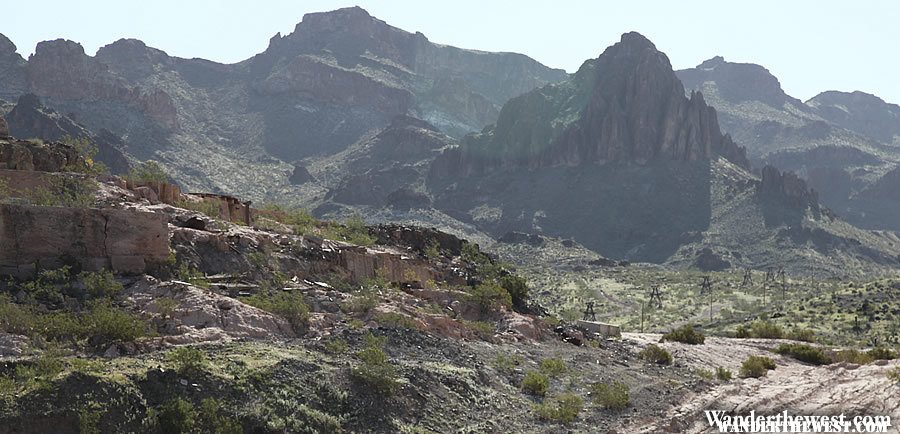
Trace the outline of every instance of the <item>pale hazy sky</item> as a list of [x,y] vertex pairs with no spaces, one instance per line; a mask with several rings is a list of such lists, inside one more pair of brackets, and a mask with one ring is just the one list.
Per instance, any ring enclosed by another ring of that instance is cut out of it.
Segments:
[[625,32],[635,30],[650,38],[668,56],[676,69],[691,67],[717,54],[729,60],[762,64],[777,76],[788,93],[804,100],[824,90],[860,90],[877,94],[889,102],[900,103],[900,2],[895,0],[845,1],[784,0],[718,1],[621,1],[446,0],[442,2],[421,0],[333,0],[255,1],[161,0],[134,2],[119,0],[37,1],[4,1],[0,32],[12,40],[26,59],[38,41],[63,37],[81,43],[92,56],[98,48],[123,37],[137,38],[176,57],[199,57],[227,63],[243,60],[265,49],[269,38],[277,32],[289,34],[305,13],[358,5],[388,23],[408,31],[421,31],[432,41],[477,50],[522,52],[549,66],[574,71],[586,59],[596,57]]

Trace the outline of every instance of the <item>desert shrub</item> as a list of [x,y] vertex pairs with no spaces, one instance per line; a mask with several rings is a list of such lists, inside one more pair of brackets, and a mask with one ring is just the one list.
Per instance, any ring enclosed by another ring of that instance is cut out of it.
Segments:
[[804,344],[793,344],[785,343],[780,345],[776,348],[775,352],[782,355],[786,355],[803,362],[815,365],[825,365],[831,363],[831,359],[826,355],[824,351],[820,348]]
[[699,368],[694,371],[696,375],[703,379],[710,381],[712,381],[715,377],[715,373],[711,370],[700,368]]
[[594,405],[611,410],[621,410],[627,407],[630,402],[629,388],[627,384],[620,382],[614,382],[610,384],[604,383],[595,383],[590,386],[591,394]]
[[81,137],[77,138],[67,135],[60,139],[61,143],[73,146],[82,158],[74,162],[71,162],[61,169],[68,172],[77,172],[92,175],[96,175],[108,173],[108,168],[101,162],[95,160],[96,156],[100,148],[87,137]]
[[309,211],[300,208],[288,209],[276,204],[266,204],[258,211],[259,215],[273,220],[279,223],[290,226],[296,235],[305,235],[313,233],[320,223]]
[[206,275],[193,266],[185,262],[181,262],[175,272],[176,278],[201,288],[209,288],[210,284],[206,277]]
[[277,292],[265,294],[261,292],[248,297],[239,298],[242,302],[283,317],[298,331],[303,330],[308,325],[309,315],[309,308],[304,299],[303,295],[298,291],[284,292],[286,291],[275,291]]
[[498,354],[492,363],[493,367],[499,371],[507,373],[514,371],[514,369],[522,365],[524,361],[523,357],[516,354],[508,355],[502,354]]
[[176,299],[169,297],[160,297],[154,300],[158,314],[164,319],[168,319],[172,317],[179,305],[179,303]]
[[333,338],[325,343],[324,347],[327,352],[334,355],[338,355],[346,353],[349,347],[346,341],[342,339],[338,338]]
[[147,335],[147,324],[139,317],[107,303],[93,303],[88,313],[83,318],[84,334],[99,346],[114,342],[130,342]]
[[368,246],[375,243],[375,238],[370,236],[364,220],[360,215],[355,214],[345,219],[342,225],[334,224],[328,225],[324,230],[323,235],[324,237],[362,246]]
[[440,257],[441,253],[439,244],[435,241],[429,243],[427,247],[423,250],[426,257],[430,260],[435,260]]
[[834,363],[841,363],[841,362],[857,364],[861,365],[871,363],[874,359],[870,354],[853,349],[848,349],[832,352],[831,358]]
[[503,287],[492,283],[483,283],[469,290],[469,298],[480,308],[482,312],[487,312],[502,306],[511,306],[512,302],[510,295]]
[[787,339],[811,343],[816,341],[815,333],[813,330],[796,327],[791,330],[787,335]]
[[418,329],[419,325],[411,317],[395,312],[379,312],[374,315],[373,320],[380,325],[386,327],[391,328],[414,329]]
[[776,324],[766,321],[757,321],[751,324],[750,333],[752,338],[777,339],[781,339],[784,335],[783,330]]
[[715,372],[716,378],[720,381],[726,382],[731,380],[732,378],[732,372],[729,370],[725,368],[721,367],[717,367]]
[[549,358],[541,361],[539,367],[540,372],[546,375],[551,378],[555,378],[563,374],[567,371],[567,367],[564,361],[558,358]]
[[0,200],[2,200],[8,198],[12,193],[12,192],[10,188],[6,179],[4,179],[0,178]]
[[341,310],[347,313],[366,313],[378,305],[379,300],[376,291],[369,289],[365,289],[355,294],[348,300],[341,304]]
[[765,376],[768,370],[771,370],[776,368],[774,361],[770,358],[763,356],[751,356],[743,362],[741,366],[739,375],[743,378],[759,378]]
[[702,333],[695,331],[692,325],[688,324],[681,327],[677,328],[662,336],[662,341],[675,341],[692,345],[703,344],[705,341],[705,337]]
[[510,296],[512,306],[520,310],[526,308],[529,298],[529,294],[526,280],[519,276],[511,274],[500,277],[499,284]]
[[167,361],[173,365],[176,371],[181,375],[193,375],[201,372],[209,365],[205,355],[202,350],[192,347],[180,347],[169,351],[166,355]]
[[394,394],[399,387],[398,375],[395,368],[389,361],[387,355],[382,348],[384,344],[384,338],[379,339],[368,333],[365,338],[366,340],[366,346],[356,354],[362,363],[352,369],[351,372],[353,377],[381,395],[390,396]]
[[67,207],[80,208],[89,208],[93,206],[96,200],[95,195],[99,188],[99,184],[93,178],[84,178],[77,176],[57,176],[50,179],[48,186],[34,189],[29,192],[27,199],[31,204],[39,206]]
[[82,409],[78,414],[78,426],[80,434],[100,434],[99,423],[102,415],[98,410]]
[[892,360],[898,358],[898,353],[890,349],[882,347],[875,347],[865,353],[870,357],[875,360]]
[[663,348],[651,343],[644,349],[638,353],[638,356],[643,359],[650,362],[662,365],[667,365],[672,363],[672,357],[670,353]]
[[83,272],[79,274],[79,278],[83,281],[86,290],[89,295],[96,298],[105,297],[114,297],[122,291],[123,285],[117,281],[110,270],[103,269],[97,272]]
[[206,398],[201,401],[200,409],[197,413],[197,424],[200,431],[205,433],[226,434],[239,434],[243,432],[243,428],[237,420],[228,416],[228,414],[224,411],[222,402],[214,398]]
[[128,180],[134,183],[142,184],[157,183],[170,183],[170,177],[168,174],[159,163],[153,160],[147,160],[131,168],[127,176]]
[[474,331],[477,335],[483,339],[488,340],[492,338],[495,332],[495,326],[493,323],[485,321],[474,321],[460,320],[469,329]]
[[576,418],[583,408],[584,402],[580,396],[572,393],[566,393],[547,399],[542,403],[534,406],[534,412],[538,419],[543,420],[566,424],[571,423]]
[[526,393],[537,396],[545,396],[546,392],[549,387],[549,378],[540,372],[536,371],[528,371],[525,375],[522,381],[521,388]]
[[161,406],[157,414],[157,422],[161,432],[168,433],[189,433],[194,431],[197,422],[198,414],[192,403],[181,398],[174,398]]
[[895,367],[887,372],[887,377],[893,381],[899,384],[900,384],[900,367]]

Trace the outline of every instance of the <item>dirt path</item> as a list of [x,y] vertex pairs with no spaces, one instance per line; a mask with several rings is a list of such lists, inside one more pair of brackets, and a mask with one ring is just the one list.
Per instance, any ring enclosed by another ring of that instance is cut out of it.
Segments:
[[[676,362],[697,368],[712,369],[720,365],[731,370],[735,378],[708,391],[690,396],[681,403],[670,409],[663,420],[639,420],[624,428],[622,432],[656,433],[661,432],[705,433],[719,431],[710,427],[704,414],[704,410],[721,410],[739,415],[748,415],[752,409],[758,414],[774,414],[784,411],[797,415],[890,415],[894,425],[889,432],[900,433],[900,385],[887,378],[886,373],[891,369],[900,365],[900,361],[880,362],[861,366],[843,363],[818,367],[808,365],[768,352],[778,341],[769,340],[742,340],[722,338],[707,338],[706,344],[694,346],[677,343],[659,344],[671,352]],[[777,362],[777,368],[761,379],[737,379],[738,366],[750,355],[767,355]],[[659,341],[659,334],[637,334],[627,333],[622,337],[642,345]]]

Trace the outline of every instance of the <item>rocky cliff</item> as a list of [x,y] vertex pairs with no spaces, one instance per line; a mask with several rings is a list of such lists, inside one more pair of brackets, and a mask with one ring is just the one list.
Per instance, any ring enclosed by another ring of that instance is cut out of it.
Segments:
[[459,171],[472,172],[480,167],[501,166],[526,166],[531,168],[558,165],[573,166],[588,162],[609,161],[699,161],[722,156],[743,167],[750,167],[743,149],[720,131],[715,110],[706,104],[701,94],[693,93],[686,99],[683,87],[674,73],[667,57],[648,40],[636,32],[623,35],[620,42],[610,47],[598,58],[585,62],[571,80],[560,84],[546,86],[514,99],[504,106],[497,123],[467,142],[456,156],[448,154],[449,158],[458,158]]
[[40,138],[51,141],[59,141],[68,136],[75,139],[86,139],[97,146],[97,154],[94,158],[107,165],[113,174],[122,174],[127,172],[129,168],[129,162],[123,151],[125,145],[121,138],[107,130],[102,129],[96,134],[88,130],[70,118],[44,106],[35,94],[25,94],[19,98],[17,104],[6,116],[9,126],[9,131],[13,136],[27,138]]

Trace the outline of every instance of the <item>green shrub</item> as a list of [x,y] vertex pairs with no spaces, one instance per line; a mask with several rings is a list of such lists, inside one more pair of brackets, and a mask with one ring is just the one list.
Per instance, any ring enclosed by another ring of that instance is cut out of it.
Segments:
[[703,379],[710,381],[712,381],[715,377],[715,373],[711,370],[700,368],[699,368],[694,371],[696,375]]
[[394,394],[399,387],[398,375],[395,368],[389,361],[387,355],[382,348],[384,344],[384,338],[379,339],[368,333],[366,336],[366,347],[356,353],[362,363],[350,370],[353,377],[381,395],[390,396]]
[[900,384],[900,367],[895,367],[887,372],[887,377],[897,383]]
[[147,160],[131,168],[127,177],[128,180],[134,183],[140,184],[159,183],[170,183],[170,177],[166,171],[161,167],[159,163],[153,160]]
[[482,312],[487,312],[502,306],[512,306],[512,300],[510,294],[502,287],[498,285],[490,283],[482,283],[469,291],[470,299],[480,308]]
[[515,354],[509,355],[502,354],[498,354],[494,360],[493,367],[499,371],[506,373],[509,373],[513,371],[518,367],[521,366],[524,361],[523,357],[519,355]]
[[630,403],[630,399],[629,388],[627,384],[620,382],[614,382],[610,384],[604,383],[595,383],[590,386],[591,394],[594,405],[611,410],[621,410],[627,407]]
[[303,295],[298,291],[278,291],[273,293],[265,294],[261,292],[248,297],[239,298],[242,302],[283,317],[298,331],[302,331],[308,326],[309,316],[309,308],[304,299]]
[[721,367],[717,367],[715,372],[716,378],[720,381],[726,382],[731,380],[732,378],[732,372],[729,370],[725,368]]
[[376,292],[370,289],[366,289],[355,294],[341,305],[341,310],[347,313],[367,313],[372,309],[377,306],[379,300]]
[[882,347],[875,347],[868,351],[866,354],[875,360],[892,360],[898,358],[898,353],[890,349]]
[[86,409],[82,409],[78,415],[78,425],[80,434],[100,434],[99,424],[102,415],[99,411]]
[[197,421],[201,432],[207,433],[224,434],[240,434],[244,431],[238,420],[229,417],[223,408],[223,403],[215,398],[206,398],[201,401],[200,409],[197,413]]
[[195,267],[185,262],[181,262],[175,272],[176,278],[180,280],[201,288],[209,288],[210,285],[205,274],[201,272]]
[[384,327],[393,328],[411,329],[414,330],[419,328],[419,324],[413,319],[408,316],[394,312],[378,312],[373,316],[373,320],[380,325]]
[[638,356],[643,359],[650,362],[662,365],[667,365],[672,363],[672,357],[670,353],[663,348],[651,343],[644,349],[638,353]]
[[194,431],[197,421],[197,412],[192,403],[181,398],[175,398],[162,405],[157,414],[157,421],[161,432],[168,433],[189,433]]
[[831,360],[821,348],[815,347],[804,344],[783,343],[776,348],[775,352],[782,355],[786,355],[803,362],[815,365],[825,365],[831,363]]
[[555,378],[563,374],[567,371],[567,367],[564,361],[558,358],[549,358],[541,361],[539,367],[540,372],[544,374],[550,378]]
[[573,422],[583,408],[584,402],[580,396],[570,393],[566,393],[547,399],[542,403],[534,406],[534,412],[538,419],[553,422],[567,424]]
[[192,347],[180,347],[170,351],[166,355],[167,360],[173,365],[176,371],[181,375],[194,375],[203,371],[208,365],[205,354],[200,349]]
[[93,178],[84,178],[77,176],[60,176],[51,177],[47,187],[38,188],[31,190],[26,198],[32,205],[43,206],[85,208],[90,208],[96,203],[96,193],[99,189],[99,184]]
[[810,329],[794,328],[787,335],[787,339],[812,343],[816,341],[816,339],[814,331]]
[[466,327],[474,331],[481,338],[486,340],[490,340],[494,336],[495,332],[495,326],[493,323],[485,321],[474,321],[460,320]]
[[425,257],[433,261],[440,257],[441,253],[440,251],[440,247],[437,242],[431,242],[424,250]]
[[528,371],[525,375],[522,381],[522,385],[521,385],[523,392],[537,396],[545,396],[546,392],[549,387],[549,378],[545,375],[537,371]]
[[859,351],[855,349],[849,349],[845,350],[835,351],[831,356],[832,361],[835,363],[840,363],[842,362],[862,365],[870,363],[875,360],[874,359],[871,354]]
[[512,306],[520,310],[525,309],[527,306],[529,298],[529,293],[526,279],[511,273],[500,278],[499,284],[510,296]]
[[323,237],[346,242],[362,246],[368,246],[375,243],[375,238],[369,235],[368,230],[362,217],[357,214],[354,214],[346,219],[342,225],[334,224],[327,225],[323,232]]
[[109,169],[101,162],[94,160],[100,148],[88,138],[84,137],[75,138],[69,135],[60,138],[61,143],[72,146],[75,148],[81,158],[68,164],[61,170],[65,172],[77,172],[92,175],[98,175],[108,173]]
[[774,361],[770,358],[763,356],[751,356],[743,362],[741,366],[739,375],[743,378],[759,378],[765,376],[768,370],[771,370],[776,368]]
[[83,319],[84,332],[86,336],[91,338],[100,345],[104,345],[114,342],[130,342],[147,335],[147,324],[139,317],[107,303],[93,303],[89,312]]
[[784,335],[783,330],[776,324],[766,321],[757,321],[753,323],[752,322],[750,331],[751,337],[755,338],[774,339],[781,339]]
[[114,297],[122,291],[123,285],[117,281],[110,270],[103,269],[97,272],[83,272],[79,274],[79,278],[84,282],[85,288],[90,296],[97,298],[104,297]]
[[688,324],[671,331],[662,336],[662,341],[675,341],[692,345],[703,344],[705,341],[705,337],[702,333],[695,331],[692,325]]
[[304,209],[288,209],[276,204],[267,204],[258,211],[258,215],[264,217],[271,219],[277,222],[291,227],[293,231],[296,235],[305,235],[314,233],[316,229],[321,223],[308,211]]
[[338,338],[333,338],[328,341],[324,345],[326,352],[335,355],[340,355],[346,353],[349,347],[346,341],[342,339]]

